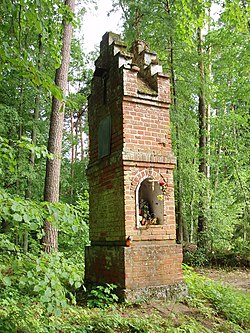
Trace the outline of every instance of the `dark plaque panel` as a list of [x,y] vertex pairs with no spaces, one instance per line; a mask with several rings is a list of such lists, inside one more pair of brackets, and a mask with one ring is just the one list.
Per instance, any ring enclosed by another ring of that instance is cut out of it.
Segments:
[[111,134],[111,116],[109,115],[100,122],[98,130],[98,157],[101,158],[110,154],[110,150]]

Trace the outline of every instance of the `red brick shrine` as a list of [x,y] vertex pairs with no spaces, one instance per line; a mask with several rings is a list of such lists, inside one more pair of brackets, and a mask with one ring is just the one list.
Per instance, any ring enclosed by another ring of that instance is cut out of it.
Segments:
[[89,223],[91,246],[86,247],[86,284],[112,283],[117,284],[122,297],[133,300],[143,297],[167,298],[173,294],[185,292],[182,273],[182,246],[176,243],[176,233],[173,172],[175,161],[171,146],[169,110],[170,102],[170,87],[169,76],[162,73],[156,54],[150,51],[145,43],[137,41],[129,51],[118,35],[109,32],[104,35],[100,45],[100,55],[97,60],[89,100],[89,157],[88,174],[90,193],[90,219]]

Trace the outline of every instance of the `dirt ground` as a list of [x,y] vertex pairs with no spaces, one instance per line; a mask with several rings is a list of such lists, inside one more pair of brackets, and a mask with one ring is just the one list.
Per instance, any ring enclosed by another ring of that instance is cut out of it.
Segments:
[[[213,317],[213,320],[210,319],[198,309],[187,305],[185,303],[172,301],[173,302],[163,302],[159,300],[153,300],[149,302],[135,305],[133,310],[128,313],[133,312],[138,315],[142,316],[146,316],[150,313],[153,314],[157,314],[164,318],[169,318],[171,317],[174,321],[175,327],[178,327],[181,323],[183,319],[180,319],[186,316],[194,319],[201,324],[206,328],[212,331],[216,328],[216,332],[218,331],[218,327],[222,327],[226,325],[224,319],[217,316]],[[250,294],[250,269],[233,269],[229,270],[221,269],[213,269],[203,268],[194,270],[199,274],[205,276],[214,280],[219,281],[227,285],[230,285],[236,288],[244,291]],[[236,332],[232,329],[228,328],[228,330],[221,330],[224,332]],[[124,316],[128,315],[125,311]]]
[[248,293],[250,293],[250,269],[233,269],[229,270],[221,269],[215,269],[203,268],[201,269],[195,269],[196,272],[202,275],[217,281],[219,281],[225,284],[233,286]]

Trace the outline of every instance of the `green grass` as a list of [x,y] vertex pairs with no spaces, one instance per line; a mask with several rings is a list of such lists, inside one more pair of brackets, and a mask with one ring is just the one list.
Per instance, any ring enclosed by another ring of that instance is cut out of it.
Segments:
[[[69,306],[62,310],[59,316],[48,314],[42,304],[33,301],[26,297],[18,298],[18,295],[14,294],[0,299],[0,333],[50,333],[54,332],[59,333],[86,333],[91,332],[102,333],[124,333],[128,332],[153,333],[153,332],[160,333],[215,333],[238,333],[249,332],[250,324],[249,318],[250,310],[250,295],[225,286],[196,274],[192,270],[185,268],[185,280],[189,289],[189,296],[180,303],[173,304],[168,302],[152,301],[150,303],[128,304],[116,304],[104,309],[75,306]],[[182,307],[190,311],[182,312]]]
[[216,282],[210,279],[197,274],[188,268],[184,268],[185,272],[185,280],[188,286],[189,291],[189,295],[187,298],[187,304],[199,307],[201,311],[207,310],[212,316],[216,315],[224,318],[227,320],[244,328],[250,328],[250,294],[248,294],[231,287],[222,285],[220,282]]

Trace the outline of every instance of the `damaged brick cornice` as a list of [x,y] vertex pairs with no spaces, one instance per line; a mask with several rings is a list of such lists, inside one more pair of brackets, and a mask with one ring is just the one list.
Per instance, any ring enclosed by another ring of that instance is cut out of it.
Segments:
[[[112,67],[116,67],[120,69],[131,70],[137,72],[137,93],[139,94],[153,96],[158,96],[159,81],[158,76],[162,76],[162,67],[159,63],[159,61],[155,52],[150,51],[148,45],[144,42],[139,40],[135,41],[130,49],[128,49],[125,43],[121,40],[121,36],[108,31],[104,36],[100,44],[100,55],[95,63],[96,69],[94,75],[96,77],[104,77],[109,72]],[[168,75],[164,74],[165,79],[169,77]]]

